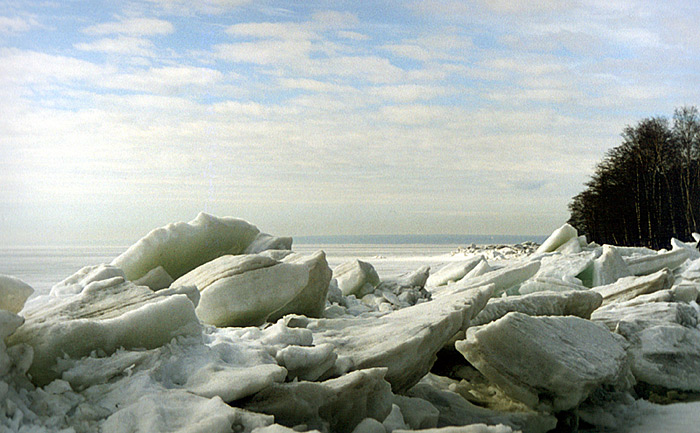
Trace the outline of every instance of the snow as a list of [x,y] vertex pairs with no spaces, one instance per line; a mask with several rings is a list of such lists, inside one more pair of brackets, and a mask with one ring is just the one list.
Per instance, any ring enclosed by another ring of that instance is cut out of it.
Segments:
[[[86,266],[30,300],[33,289],[13,276],[0,276],[0,431],[47,432],[228,432],[289,433],[294,431],[343,432],[530,432],[565,431],[578,424],[593,431],[692,431],[697,424],[697,403],[679,403],[700,391],[700,255],[695,244],[671,240],[672,251],[589,244],[570,225],[561,226],[535,253],[533,244],[462,248],[450,255],[346,258],[330,262],[324,251],[292,252],[292,239],[261,233],[254,225],[240,219],[200,214],[194,221],[169,224],[151,232],[108,264]],[[675,404],[660,406],[648,402],[665,400]]]

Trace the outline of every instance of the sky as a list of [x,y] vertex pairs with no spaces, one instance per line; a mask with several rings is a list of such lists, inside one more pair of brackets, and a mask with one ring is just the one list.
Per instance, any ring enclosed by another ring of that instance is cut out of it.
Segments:
[[281,235],[374,234],[548,234],[569,219],[567,204],[578,193],[607,150],[618,145],[623,128],[649,116],[672,116],[674,108],[700,103],[700,3],[695,1],[547,0],[270,1],[228,0],[22,1],[0,0],[0,245],[131,241],[168,222],[193,220],[199,211],[244,218],[270,234]]

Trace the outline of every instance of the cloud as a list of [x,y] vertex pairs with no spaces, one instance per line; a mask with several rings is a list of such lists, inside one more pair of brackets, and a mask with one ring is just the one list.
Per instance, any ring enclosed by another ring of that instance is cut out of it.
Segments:
[[116,38],[106,38],[87,43],[78,43],[74,45],[76,49],[83,51],[103,52],[103,53],[150,57],[155,55],[153,50],[154,44],[150,40],[143,38],[124,36],[120,36]]
[[419,100],[430,100],[447,94],[449,90],[445,87],[439,86],[421,85],[409,84],[405,85],[382,86],[375,88],[369,91],[385,100],[404,103],[413,102]]
[[104,87],[123,89],[159,94],[166,93],[174,93],[179,92],[188,87],[198,87],[203,88],[213,86],[223,80],[224,74],[220,71],[206,68],[183,66],[171,67],[152,68],[128,74],[118,74],[111,77],[103,83]]
[[347,39],[355,41],[366,41],[371,39],[371,37],[365,34],[359,33],[360,32],[348,31],[339,31],[338,30],[337,35],[341,38]]
[[311,42],[304,40],[284,40],[271,39],[259,41],[224,44],[218,44],[213,47],[214,51],[213,54],[216,58],[233,62],[237,62],[250,63],[264,65],[290,65],[297,64],[307,58],[312,49]]
[[252,2],[254,0],[203,0],[199,1],[181,0],[147,0],[165,12],[171,14],[183,15],[206,14],[216,15],[237,9]]
[[0,16],[0,34],[22,33],[28,31],[33,28],[39,26],[38,21],[34,18],[10,17],[4,16]]
[[85,33],[93,35],[100,35],[117,34],[133,36],[147,36],[169,34],[174,32],[174,26],[169,22],[161,19],[145,18],[123,18],[117,21],[102,23],[90,26],[84,29]]
[[315,32],[310,29],[308,25],[295,23],[276,23],[265,22],[261,23],[243,23],[230,26],[226,29],[226,33],[240,37],[267,38],[289,40],[295,40],[318,39],[319,37]]
[[324,29],[336,30],[350,28],[359,24],[359,19],[355,13],[334,11],[323,11],[312,14],[312,21],[316,25]]
[[6,82],[23,83],[37,83],[46,84],[69,81],[87,81],[91,83],[99,82],[101,78],[114,72],[114,68],[95,64],[87,61],[65,56],[58,56],[35,51],[30,51],[8,48],[0,49],[0,76],[5,77]]

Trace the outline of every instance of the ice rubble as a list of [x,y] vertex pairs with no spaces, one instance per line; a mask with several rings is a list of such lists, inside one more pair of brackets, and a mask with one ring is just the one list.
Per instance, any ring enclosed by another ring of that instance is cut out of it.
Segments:
[[610,408],[626,407],[630,413],[645,405],[635,398],[661,399],[700,392],[700,323],[700,256],[694,244],[673,240],[670,252],[589,244],[568,224],[553,233],[535,252],[530,246],[499,255],[472,247],[433,275],[426,266],[397,278],[383,281],[369,262],[352,261],[330,270],[323,251],[305,256],[291,252],[291,239],[274,237],[241,220],[201,214],[192,222],[173,224],[154,230],[109,264],[85,267],[25,305],[32,288],[12,277],[0,275],[0,431],[131,432],[392,432],[540,432],[573,430],[579,422],[593,428],[616,426]]

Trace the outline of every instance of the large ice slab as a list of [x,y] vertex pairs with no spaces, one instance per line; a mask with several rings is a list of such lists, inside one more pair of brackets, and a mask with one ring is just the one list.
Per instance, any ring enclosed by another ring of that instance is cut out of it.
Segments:
[[273,385],[258,393],[251,399],[245,403],[245,408],[252,411],[274,415],[276,422],[289,427],[304,424],[309,428],[317,428],[325,431],[324,425],[328,425],[331,431],[341,433],[349,433],[364,419],[370,417],[382,422],[388,416],[392,408],[393,396],[390,385],[384,379],[386,368],[375,368],[351,372],[341,377],[320,382],[298,382]]
[[576,229],[567,223],[556,230],[544,241],[536,251],[535,254],[547,253],[556,251],[560,247],[567,243],[569,241],[578,237],[578,233]]
[[638,277],[633,276],[621,278],[614,283],[608,285],[595,287],[592,290],[603,295],[603,306],[613,302],[620,302],[630,300],[638,296],[647,294],[671,288],[674,280],[673,275],[668,269],[663,269],[652,274],[644,276]]
[[229,217],[217,217],[201,212],[196,218],[188,223],[178,222],[153,230],[122,254],[113,260],[111,264],[124,270],[128,280],[137,280],[159,265],[175,280],[196,267],[223,255],[234,255],[249,252],[258,252],[263,248],[291,244],[288,238],[283,238],[284,242],[278,242],[266,235],[261,235],[257,227],[243,220]]
[[633,275],[629,267],[615,247],[608,245],[603,245],[601,256],[594,260],[592,271],[592,286],[601,286],[615,283],[618,279]]
[[572,409],[582,402],[596,389],[603,385],[626,385],[628,378],[626,343],[622,338],[601,325],[576,317],[533,317],[517,312],[512,312],[490,324],[468,329],[466,340],[456,342],[455,347],[476,368],[487,378],[499,386],[510,396],[536,409],[558,411]]
[[6,310],[17,314],[23,307],[26,301],[33,293],[34,289],[30,286],[16,277],[0,274],[0,310]]
[[460,261],[448,264],[443,267],[429,277],[426,283],[427,285],[432,287],[445,285],[451,282],[455,282],[461,279],[477,266],[480,262],[484,261],[483,255],[477,255],[465,261]]
[[665,268],[672,270],[676,269],[688,259],[692,256],[686,248],[678,248],[670,251],[661,252],[651,255],[636,256],[624,258],[629,270],[632,275],[648,275],[659,271]]
[[333,271],[333,277],[337,282],[337,286],[345,296],[353,294],[360,297],[373,291],[380,282],[379,276],[373,266],[369,263],[358,260],[354,260],[342,264],[336,267]]
[[661,387],[667,389],[700,392],[700,331],[695,327],[688,327],[673,323],[659,324],[650,326],[646,323],[641,323],[634,321],[620,321],[616,331],[629,340],[631,344],[629,350],[632,371],[637,381]]
[[447,295],[384,315],[377,318],[367,317],[309,320],[306,327],[314,333],[315,344],[329,343],[335,346],[338,359],[334,373],[341,374],[346,371],[378,367],[388,367],[386,378],[392,385],[392,389],[398,393],[409,388],[429,371],[435,360],[436,353],[458,332],[468,326],[469,320],[481,310],[493,293],[494,286],[490,285]]
[[101,431],[113,433],[131,433],[138,432],[161,433],[229,433],[233,431],[250,432],[257,427],[262,427],[272,424],[273,420],[271,416],[249,413],[241,409],[232,407],[226,404],[218,397],[207,399],[179,390],[170,390],[145,395],[113,414],[103,423]]
[[196,310],[198,317],[205,323],[217,326],[241,326],[260,325],[272,316],[272,321],[284,314],[291,313],[305,314],[311,316],[320,316],[323,310],[331,274],[323,252],[319,252],[310,257],[288,256],[281,261],[260,254],[228,255],[222,256],[196,268],[173,282],[172,287],[184,285],[194,285],[201,291],[201,298]]
[[146,287],[133,285],[120,276],[90,283],[76,296],[55,299],[53,304],[24,312],[25,322],[8,340],[8,345],[26,343],[34,349],[34,360],[29,372],[37,383],[47,383],[56,377],[55,365],[57,358],[67,356],[78,358],[87,355],[96,350],[112,353],[120,347],[133,348],[153,348],[163,345],[176,336],[201,332],[201,326],[195,314],[194,305],[187,296],[169,291],[154,292]]
[[436,295],[440,296],[444,293],[450,293],[487,285],[494,284],[494,295],[498,296],[510,288],[515,286],[527,280],[536,274],[541,266],[539,261],[531,261],[523,263],[517,263],[471,278],[466,277],[456,282],[436,291]]
[[495,298],[490,299],[485,308],[471,321],[470,326],[477,326],[492,322],[504,316],[508,313],[515,311],[532,316],[575,316],[587,319],[591,317],[591,313],[597,309],[602,304],[602,296],[596,292],[586,291],[551,292],[544,291],[526,295]]

